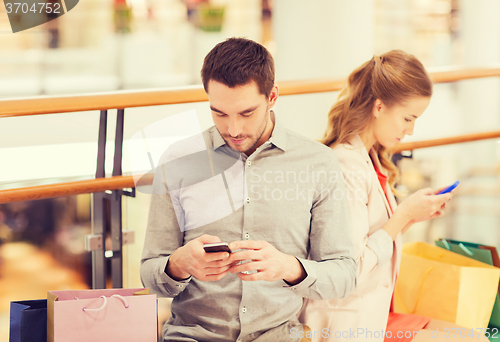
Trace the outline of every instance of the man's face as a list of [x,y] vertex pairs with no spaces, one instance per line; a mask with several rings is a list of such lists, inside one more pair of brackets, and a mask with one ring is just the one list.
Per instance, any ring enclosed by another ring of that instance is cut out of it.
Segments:
[[275,104],[278,94],[278,89],[275,84],[269,98],[259,92],[257,85],[252,81],[242,86],[231,88],[221,83],[211,80],[208,84],[207,90],[214,123],[218,131],[229,146],[237,151],[244,152],[249,156],[258,147],[268,140],[273,130],[273,124],[270,118],[270,110]]

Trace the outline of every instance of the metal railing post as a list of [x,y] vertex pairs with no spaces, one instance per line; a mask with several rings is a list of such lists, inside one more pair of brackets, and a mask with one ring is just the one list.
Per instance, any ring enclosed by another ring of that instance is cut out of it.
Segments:
[[[101,236],[101,242],[98,248],[92,250],[92,289],[106,289],[107,268],[105,254],[105,244],[107,216],[107,203],[106,194],[103,192],[93,193],[93,201],[92,234],[95,236]],[[106,141],[107,119],[107,110],[101,110],[100,114],[100,118],[98,142],[98,150],[97,163],[96,178],[105,178],[105,157]]]
[[[110,199],[111,203],[110,207],[111,239],[112,256],[110,257],[111,261],[111,268],[112,288],[123,288],[123,265],[122,242],[122,200],[123,190],[114,190]],[[114,163],[112,176],[122,176],[122,157],[123,143],[124,121],[124,109],[119,109],[117,113],[114,158]]]

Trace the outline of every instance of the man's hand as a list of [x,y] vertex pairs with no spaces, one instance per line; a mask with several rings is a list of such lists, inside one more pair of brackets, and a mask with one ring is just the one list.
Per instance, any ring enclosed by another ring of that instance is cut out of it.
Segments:
[[215,253],[206,253],[203,248],[203,244],[210,243],[222,242],[218,237],[205,234],[193,240],[192,240],[172,253],[167,264],[166,273],[172,278],[178,281],[186,279],[192,276],[203,281],[217,281],[224,277],[229,271],[232,262],[229,258],[229,253],[225,252]]
[[[269,243],[265,241],[248,241],[236,241],[230,243],[229,247],[233,250],[243,249],[243,251],[232,253],[229,258],[230,262],[233,263],[245,260],[252,260],[243,264],[234,265],[230,269],[230,273],[238,273],[239,278],[246,281],[252,281],[261,280],[272,281],[283,280],[292,285],[300,283],[307,275],[300,262],[295,257],[281,252]],[[245,274],[240,272],[257,271],[257,273]]]

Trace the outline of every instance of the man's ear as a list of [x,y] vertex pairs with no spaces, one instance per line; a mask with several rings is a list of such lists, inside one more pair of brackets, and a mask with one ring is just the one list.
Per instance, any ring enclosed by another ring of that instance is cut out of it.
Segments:
[[383,109],[384,106],[381,100],[380,99],[376,99],[374,103],[372,112],[375,118],[378,118]]
[[279,89],[277,84],[275,83],[270,93],[268,98],[269,104],[269,108],[273,108],[273,107],[275,104],[279,95]]

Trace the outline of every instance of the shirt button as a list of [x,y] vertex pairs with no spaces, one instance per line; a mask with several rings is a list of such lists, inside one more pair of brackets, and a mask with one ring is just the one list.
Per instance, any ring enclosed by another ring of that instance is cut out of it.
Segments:
[[246,199],[246,203],[250,203],[250,199],[248,196]]
[[250,165],[252,164],[250,160],[248,160],[247,163],[248,166],[252,166]]
[[245,239],[248,240],[249,239],[249,235],[247,232],[245,235]]
[[246,307],[243,307],[242,310],[243,313],[246,313],[247,311]]

